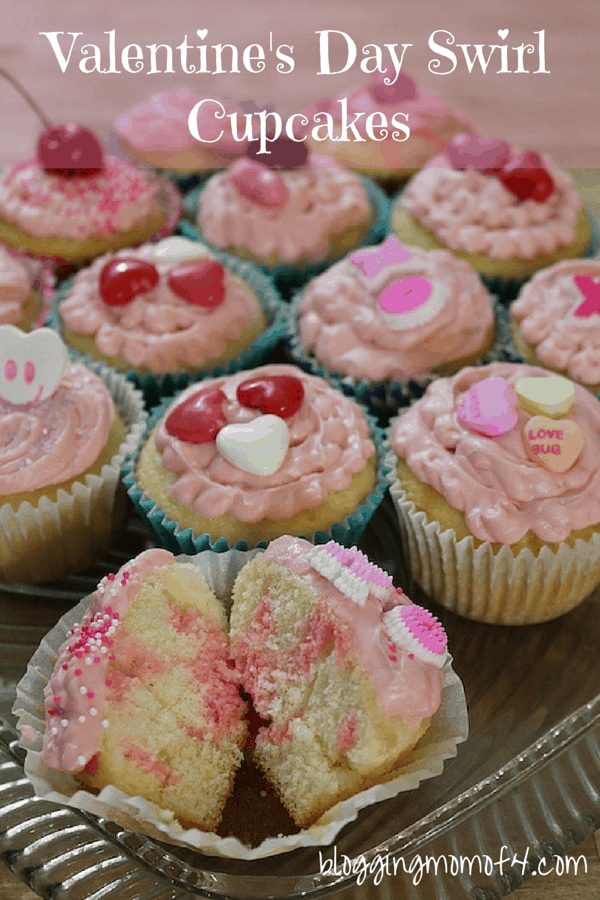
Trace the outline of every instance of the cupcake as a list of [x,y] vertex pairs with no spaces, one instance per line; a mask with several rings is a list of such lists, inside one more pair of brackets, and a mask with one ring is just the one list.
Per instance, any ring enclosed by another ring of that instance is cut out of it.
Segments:
[[[448,108],[437,95],[422,93],[410,76],[400,71],[396,78],[393,69],[373,72],[369,83],[361,85],[332,99],[321,100],[306,111],[308,117],[315,113],[325,113],[332,117],[334,134],[338,135],[343,119],[352,120],[359,115],[356,125],[361,139],[343,140],[326,139],[317,141],[309,138],[308,142],[310,149],[334,159],[343,166],[367,174],[378,181],[398,183],[420,169],[442,150],[453,137],[470,129],[470,123],[458,113]],[[371,120],[371,136],[366,130]],[[324,125],[324,115],[317,120]]]
[[424,385],[435,375],[449,374],[466,365],[480,360],[493,344],[495,335],[493,301],[478,276],[468,263],[443,250],[425,251],[404,245],[391,235],[381,246],[356,251],[309,282],[295,303],[292,317],[294,338],[292,350],[300,364],[306,360],[315,374],[322,368],[341,376],[365,399],[380,385],[385,385],[392,406],[392,395],[404,393],[410,396],[410,381]]
[[[205,380],[186,389],[173,402],[165,401],[154,413],[139,453],[125,467],[125,482],[134,503],[155,530],[161,542],[184,552],[197,552],[221,538],[233,546],[238,541],[252,546],[287,533],[323,539],[324,534],[346,542],[356,539],[377,506],[385,488],[378,471],[379,451],[361,407],[323,381],[289,365],[270,365],[228,376]],[[222,541],[216,549],[228,546]]]
[[140,438],[145,419],[139,394],[122,378],[97,366],[95,372],[79,364],[68,364],[66,349],[57,333],[44,327],[25,335],[12,325],[2,325],[0,333],[0,580],[35,584],[51,581],[88,567],[97,557],[106,552],[122,523],[123,505],[118,489],[120,463]]
[[412,577],[438,602],[469,618],[491,623],[527,624],[555,618],[581,602],[600,580],[600,402],[581,386],[534,366],[498,363],[486,367],[467,368],[452,377],[435,381],[423,397],[393,423],[390,433],[392,493],[400,520],[404,550]]
[[518,285],[537,271],[563,259],[592,255],[592,224],[570,175],[554,166],[550,160],[530,150],[520,152],[512,149],[504,141],[483,139],[472,133],[453,139],[444,153],[435,157],[424,170],[415,174],[392,208],[392,230],[406,243],[428,249],[444,247],[460,258],[465,259],[509,299],[514,298]]
[[280,338],[280,301],[271,284],[251,265],[209,250],[205,245],[180,237],[170,237],[157,242],[104,255],[82,270],[60,290],[58,309],[58,324],[68,345],[79,352],[128,373],[146,389],[155,390],[167,372],[175,376],[193,375],[255,364],[267,358]]
[[600,392],[600,260],[564,261],[539,272],[524,286],[510,310],[514,342],[526,362],[553,370],[587,387],[595,393]]
[[[247,143],[245,139],[235,141],[228,116],[239,112],[233,107],[215,100],[199,97],[183,87],[175,90],[156,93],[117,118],[115,125],[120,144],[130,158],[143,165],[178,172],[201,172],[224,168],[244,153]],[[198,141],[192,136],[189,125],[190,112],[200,103],[202,104],[194,118],[203,142]]]
[[24,331],[29,331],[34,324],[38,323],[45,310],[46,302],[47,274],[37,262],[10,251],[6,246],[0,244],[0,326],[7,324],[13,325]]

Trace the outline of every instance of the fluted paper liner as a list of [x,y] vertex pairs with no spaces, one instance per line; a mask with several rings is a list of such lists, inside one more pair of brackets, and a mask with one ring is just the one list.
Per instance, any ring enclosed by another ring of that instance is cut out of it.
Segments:
[[[404,558],[411,577],[431,598],[452,611],[467,618],[491,624],[515,625],[534,624],[553,619],[566,613],[579,604],[600,583],[600,533],[595,533],[589,541],[577,539],[574,548],[562,543],[555,552],[550,546],[544,546],[536,557],[530,549],[524,549],[515,557],[507,544],[495,554],[489,542],[476,547],[472,536],[457,540],[454,530],[441,528],[440,522],[432,521],[408,499],[397,476],[398,457],[391,449],[386,460],[392,500],[398,513]],[[388,436],[391,443],[392,422]]]
[[[87,597],[69,611],[45,637],[29,663],[26,674],[17,686],[17,697],[13,711],[17,716],[22,745],[27,751],[24,769],[38,796],[50,801],[69,805],[111,820],[133,831],[139,831],[156,839],[216,856],[250,860],[264,858],[307,846],[326,846],[331,844],[342,828],[357,817],[359,810],[417,787],[420,782],[442,773],[444,760],[456,756],[458,744],[468,737],[467,709],[462,684],[448,661],[444,669],[445,677],[440,708],[433,717],[431,726],[413,751],[410,760],[386,777],[385,781],[334,806],[312,826],[294,835],[266,839],[256,848],[249,848],[233,837],[224,838],[196,829],[183,829],[155,805],[141,798],[127,796],[116,787],[108,786],[97,795],[82,789],[71,776],[48,768],[40,757],[45,726],[44,707],[44,688],[51,676],[59,649],[73,624],[82,620],[91,598]],[[257,549],[250,551],[232,550],[218,554],[208,550],[197,555],[177,557],[197,566],[211,588],[226,600],[236,576],[244,564],[263,551]]]
[[121,375],[101,364],[91,364],[87,366],[103,380],[127,429],[126,436],[110,463],[103,466],[100,475],[83,473],[68,491],[59,489],[56,502],[43,497],[36,507],[24,501],[16,512],[6,501],[0,507],[0,578],[14,582],[33,583],[48,582],[88,567],[96,558],[109,549],[118,521],[123,518],[124,499],[120,489],[120,467],[126,455],[135,449],[145,428],[146,417],[142,395]]

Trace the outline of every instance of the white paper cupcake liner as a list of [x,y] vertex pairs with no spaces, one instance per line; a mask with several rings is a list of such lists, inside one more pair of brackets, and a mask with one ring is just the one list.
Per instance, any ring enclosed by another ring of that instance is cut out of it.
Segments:
[[146,418],[141,393],[121,375],[99,363],[88,365],[104,382],[127,429],[126,436],[110,463],[103,466],[100,474],[85,474],[67,490],[59,490],[56,502],[43,497],[36,507],[24,501],[16,512],[7,502],[0,506],[0,579],[13,582],[44,583],[84,569],[109,548],[116,530],[122,520],[125,500],[120,489],[120,467],[125,457],[135,449],[145,428]]
[[[550,546],[544,546],[537,556],[527,548],[514,557],[509,545],[504,546],[495,554],[489,542],[476,547],[473,537],[467,536],[459,541],[452,529],[442,530],[440,522],[432,521],[408,499],[397,475],[398,456],[390,449],[386,460],[391,494],[399,519],[403,556],[411,578],[434,600],[456,613],[470,619],[491,624],[516,625],[533,624],[557,618],[578,605],[600,582],[600,533],[596,533],[587,541],[578,538],[573,548],[563,543],[554,552]],[[388,435],[389,450],[393,426],[392,421]]]
[[[59,649],[72,625],[82,619],[91,598],[87,597],[69,611],[45,637],[31,659],[25,675],[17,686],[17,696],[13,711],[17,717],[22,745],[27,752],[24,769],[38,796],[50,801],[68,805],[111,820],[133,831],[139,831],[153,838],[215,856],[252,860],[268,857],[304,847],[326,846],[332,843],[343,827],[357,818],[360,809],[418,787],[419,783],[442,772],[445,760],[456,755],[458,744],[468,736],[468,719],[463,687],[450,662],[446,663],[441,706],[432,719],[432,724],[411,755],[411,759],[388,776],[386,781],[337,804],[310,827],[292,835],[265,839],[257,848],[249,848],[233,837],[223,838],[215,834],[173,826],[172,821],[153,804],[141,798],[128,796],[115,787],[109,786],[96,795],[82,789],[72,777],[48,768],[40,757],[45,726],[44,707],[44,688],[51,676]],[[220,554],[207,550],[195,556],[177,557],[194,564],[218,595],[227,598],[237,574],[244,565],[263,550],[244,551],[231,550]]]

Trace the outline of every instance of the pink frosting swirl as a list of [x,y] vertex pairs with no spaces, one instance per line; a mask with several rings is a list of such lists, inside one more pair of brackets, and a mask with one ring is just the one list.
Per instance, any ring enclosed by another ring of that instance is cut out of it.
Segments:
[[55,237],[81,241],[94,235],[110,235],[130,231],[143,224],[160,210],[157,198],[157,184],[143,172],[114,157],[106,156],[102,173],[88,178],[63,178],[46,173],[33,158],[12,167],[0,180],[0,215],[34,237]]
[[52,396],[37,404],[21,405],[0,402],[0,496],[9,496],[15,493],[15,485],[21,491],[33,491],[70,480],[84,472],[95,462],[106,443],[114,414],[114,406],[109,393],[100,378],[80,364],[70,364],[65,369],[58,387]]
[[600,384],[600,314],[594,313],[587,317],[575,317],[573,313],[584,299],[573,278],[578,275],[588,275],[600,282],[600,260],[579,260],[561,262],[536,274],[522,289],[518,299],[511,307],[511,315],[520,325],[521,334],[526,341],[534,346],[539,359],[551,368],[567,372],[572,379],[587,385]]
[[576,422],[584,434],[584,448],[575,465],[563,474],[549,471],[529,460],[523,447],[522,432],[531,415],[518,406],[518,424],[510,432],[491,438],[476,433],[460,423],[456,413],[460,400],[473,385],[487,377],[502,377],[512,385],[520,377],[540,377],[549,375],[547,370],[525,365],[495,363],[486,367],[464,369],[458,375],[434,382],[423,397],[406,414],[399,417],[392,428],[392,447],[419,480],[434,487],[454,508],[463,512],[470,532],[479,540],[513,545],[530,531],[543,541],[557,543],[564,541],[571,532],[600,522],[600,403],[589,391],[575,384],[575,404],[563,418]]
[[[168,276],[180,263],[155,258],[161,244],[147,244],[138,248],[122,250],[95,260],[91,266],[78,272],[68,296],[60,304],[60,314],[66,327],[75,332],[93,336],[98,349],[105,355],[120,355],[133,366],[144,367],[155,373],[175,371],[182,366],[200,369],[207,360],[216,358],[225,352],[229,343],[239,338],[247,327],[259,316],[261,308],[258,299],[243,282],[225,267],[224,274],[224,299],[220,305],[211,309],[192,304],[175,294],[168,286]],[[99,293],[99,279],[104,266],[113,258],[133,258],[152,263],[159,271],[159,282],[153,289],[138,296],[126,306],[110,307],[104,303]],[[214,258],[204,246],[198,244],[198,258]]]
[[230,515],[243,522],[256,522],[264,518],[276,520],[288,519],[301,510],[317,507],[333,492],[347,488],[353,475],[362,469],[374,451],[367,423],[359,406],[332,388],[322,379],[308,375],[295,367],[286,365],[269,365],[224,378],[205,380],[186,389],[170,407],[169,412],[199,390],[215,386],[223,390],[227,398],[222,410],[228,423],[247,423],[261,415],[260,410],[243,407],[236,398],[237,386],[252,377],[287,375],[300,379],[304,389],[304,400],[299,410],[286,421],[290,434],[289,448],[281,467],[272,475],[254,475],[239,469],[220,455],[214,442],[197,444],[187,443],[167,433],[164,417],[156,434],[156,443],[165,467],[179,476],[170,489],[175,498],[204,516]]
[[553,192],[543,203],[527,200],[521,202],[495,177],[474,169],[454,170],[445,154],[441,154],[412,178],[402,196],[401,205],[453,251],[483,254],[492,259],[532,258],[541,253],[550,253],[573,242],[577,215],[582,203],[569,174],[557,168],[545,157],[544,163],[556,187]]
[[[448,251],[438,250],[429,253],[409,247],[412,258],[386,266],[375,277],[367,278],[348,256],[309,283],[300,305],[300,332],[304,348],[313,353],[328,368],[356,378],[379,380],[394,378],[404,379],[426,373],[444,362],[474,353],[482,346],[486,333],[493,324],[493,309],[490,296],[469,264],[454,258]],[[394,330],[387,325],[378,300],[383,290],[395,281],[415,276],[428,279],[434,288],[442,292],[443,304],[437,313],[427,321],[402,330]],[[360,252],[378,256],[379,247]]]
[[23,305],[30,295],[33,281],[32,273],[25,262],[14,255],[4,245],[0,245],[0,324],[18,324],[23,316]]
[[331,235],[365,222],[370,216],[369,198],[359,177],[352,173],[336,167],[325,167],[311,164],[305,167],[278,173],[284,181],[289,195],[286,204],[280,209],[266,209],[241,196],[231,182],[228,171],[212,177],[201,195],[197,224],[208,241],[219,247],[243,247],[259,257],[275,255],[286,262],[293,262],[307,256],[318,261],[327,255]]

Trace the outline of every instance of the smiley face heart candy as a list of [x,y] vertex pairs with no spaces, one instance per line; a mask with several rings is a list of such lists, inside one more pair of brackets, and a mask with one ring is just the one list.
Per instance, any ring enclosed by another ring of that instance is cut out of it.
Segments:
[[289,444],[289,433],[285,420],[275,415],[263,415],[248,423],[239,424],[233,423],[222,428],[216,436],[216,445],[219,452],[228,462],[240,469],[251,474],[266,476],[273,474],[280,468],[286,456]]
[[557,375],[550,375],[546,377],[525,377],[517,379],[513,385],[518,398],[519,405],[532,415],[544,415],[553,418],[559,418],[565,415],[573,405],[575,396],[575,389],[573,383],[564,377]]
[[48,328],[41,328],[26,334],[13,325],[1,325],[0,330],[0,400],[15,404],[29,404],[41,402],[52,395],[58,386],[68,358],[65,346],[59,334]]
[[198,444],[213,441],[221,428],[225,425],[227,421],[222,408],[227,399],[225,393],[219,388],[214,387],[198,391],[176,406],[165,419],[165,426],[167,433],[187,443]]
[[457,417],[461,423],[474,432],[490,437],[495,437],[511,431],[516,425],[518,421],[517,407],[518,399],[515,392],[505,379],[498,377],[489,377],[476,384],[462,398],[457,409]]
[[543,416],[535,416],[528,421],[523,430],[523,444],[528,457],[534,462],[552,472],[561,474],[569,470],[577,461],[583,449],[584,443],[584,436],[578,424],[568,419],[553,419]]

